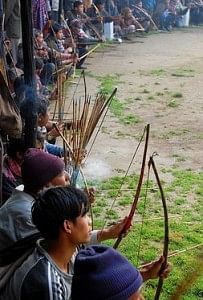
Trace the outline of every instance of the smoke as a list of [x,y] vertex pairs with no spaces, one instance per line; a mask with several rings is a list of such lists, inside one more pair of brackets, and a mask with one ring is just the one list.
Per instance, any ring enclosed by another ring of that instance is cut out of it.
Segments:
[[88,180],[92,180],[99,181],[103,180],[111,176],[111,169],[109,165],[105,162],[100,159],[96,158],[88,158],[88,159],[83,168],[85,176],[86,176]]

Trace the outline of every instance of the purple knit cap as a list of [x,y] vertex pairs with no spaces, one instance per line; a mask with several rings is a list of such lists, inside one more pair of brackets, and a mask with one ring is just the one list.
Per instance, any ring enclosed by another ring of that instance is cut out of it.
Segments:
[[33,148],[29,148],[24,155],[24,160],[21,167],[22,178],[25,186],[29,191],[37,192],[44,187],[53,179],[58,175],[64,170],[64,163],[61,158],[45,152],[41,150]]
[[74,273],[72,285],[72,300],[126,300],[136,292],[138,291],[143,281],[141,274],[131,263],[118,252],[112,248],[100,245],[85,248],[79,252],[76,258],[74,269]]

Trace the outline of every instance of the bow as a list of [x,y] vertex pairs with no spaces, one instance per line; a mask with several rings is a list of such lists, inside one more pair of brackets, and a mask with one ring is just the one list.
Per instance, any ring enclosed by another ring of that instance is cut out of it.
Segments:
[[[164,244],[163,253],[164,261],[162,265],[160,271],[160,275],[165,268],[167,264],[168,253],[169,241],[169,233],[168,218],[168,214],[166,201],[161,183],[156,167],[154,161],[153,156],[155,155],[152,155],[149,160],[148,166],[150,171],[150,167],[152,167],[158,186],[160,191],[162,203],[163,204],[164,216],[164,224],[165,228],[164,233]],[[162,290],[163,282],[163,278],[160,277],[158,283],[155,295],[154,300],[158,300],[160,296]]]
[[158,28],[156,24],[153,20],[151,16],[143,9],[135,5],[132,5],[132,6],[144,14],[149,20],[153,25],[156,30],[158,30]]
[[102,41],[103,39],[99,32],[98,32],[96,28],[91,22],[88,18],[87,20],[88,21],[84,24],[91,29],[89,30],[92,30],[93,34],[94,32],[97,37],[98,37],[99,41]]
[[[73,35],[71,30],[67,22],[62,14],[61,13],[61,18],[65,26],[64,26],[65,28],[68,32],[70,36],[73,49],[73,52],[75,56],[76,54],[76,43],[75,43]],[[76,67],[76,63],[73,63],[73,71],[74,69],[72,77],[75,78]]]
[[99,47],[100,47],[101,44],[100,43],[98,44],[86,53],[82,56],[78,58],[80,59],[78,60],[81,60],[88,56],[89,55],[93,52]]
[[102,34],[104,30],[103,25],[103,18],[98,8],[95,4],[96,3],[92,2],[92,6],[94,7],[95,11],[98,16],[99,18],[100,16],[101,22],[100,20],[102,28]]
[[144,176],[144,172],[145,168],[146,160],[148,145],[149,137],[150,125],[148,124],[145,129],[146,133],[146,136],[144,149],[142,163],[140,173],[140,175],[136,191],[132,205],[128,216],[122,230],[121,231],[113,247],[115,250],[118,247],[123,237],[123,236],[127,231],[130,228],[133,217],[136,209],[140,194]]

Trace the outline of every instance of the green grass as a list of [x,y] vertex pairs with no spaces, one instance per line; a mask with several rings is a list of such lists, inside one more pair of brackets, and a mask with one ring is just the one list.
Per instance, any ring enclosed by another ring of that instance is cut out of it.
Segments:
[[[142,121],[140,117],[134,114],[126,112],[127,104],[128,102],[129,104],[128,98],[126,101],[122,101],[116,96],[115,96],[112,101],[110,106],[110,110],[113,115],[117,118],[118,118],[119,122],[125,125],[133,125],[138,123]],[[120,78],[120,74],[112,74],[114,75],[98,76],[97,79],[100,83],[100,93],[104,94],[109,96],[117,85],[121,83]],[[132,101],[131,97],[129,101]]]
[[154,69],[152,70],[151,70],[149,74],[151,75],[158,76],[162,76],[166,74],[166,71],[162,69]]
[[174,159],[178,162],[183,162],[187,160],[186,158],[177,154],[175,154],[171,157],[176,158]]
[[164,96],[164,93],[162,92],[158,92],[157,91],[156,96]]
[[[164,191],[167,201],[169,217],[170,242],[169,249],[169,253],[181,250],[203,243],[202,231],[203,231],[202,221],[203,217],[203,172],[194,172],[190,170],[185,170],[174,168],[161,170],[160,178],[163,178],[164,174],[170,173],[173,179],[170,183],[162,182]],[[159,191],[155,182],[150,179],[149,183],[147,197],[146,196],[146,181],[142,188],[140,199],[139,199],[133,227],[129,234],[123,240],[119,247],[119,251],[131,261],[136,267],[140,264],[154,259],[160,255],[163,249],[164,223],[162,218],[163,212]],[[101,200],[95,202],[95,206],[103,209],[102,213],[99,209],[100,216],[95,218],[95,224],[101,227],[103,222],[101,220],[103,216],[110,222],[124,215],[124,210],[128,215],[133,198],[138,179],[138,175],[133,175],[127,176],[118,197],[115,199],[112,195],[117,195],[124,177],[120,176],[113,177],[103,182],[97,186],[98,199],[101,193],[107,206],[102,207]],[[163,291],[160,299],[168,300],[173,292],[176,286],[194,267],[194,261],[195,255],[199,252],[197,248],[172,257],[168,259],[172,265],[172,271],[168,279],[164,281]],[[202,299],[203,283],[203,278],[199,278],[193,285],[182,299]],[[146,300],[153,300],[157,280],[146,282],[143,292]],[[140,252],[138,258],[138,253],[140,234],[142,234]],[[142,214],[144,214],[143,227],[141,226]],[[111,207],[112,201],[116,201],[112,209],[107,209]],[[114,243],[108,240],[107,244],[111,245]]]
[[176,99],[171,99],[167,104],[168,107],[175,108],[179,106],[180,105],[177,101]]
[[167,139],[167,140],[172,138],[175,137],[180,137],[180,136],[182,137],[191,131],[187,130],[189,129],[184,129],[185,128],[181,129],[177,129],[171,130],[167,132],[166,132],[159,136],[159,138]]
[[172,96],[175,98],[182,98],[183,96],[184,95],[180,92],[175,92]]
[[148,96],[148,98],[146,99],[150,100],[154,100],[154,97],[152,96]]
[[144,94],[149,94],[151,92],[149,90],[145,89],[144,89],[140,92]]
[[180,68],[176,70],[171,74],[171,76],[178,77],[194,77],[194,73],[196,72],[192,69],[182,68]]
[[115,74],[111,75],[101,76],[97,76],[98,81],[99,79],[100,85],[100,92],[107,95],[111,94],[114,89],[119,83],[120,79],[119,75]]

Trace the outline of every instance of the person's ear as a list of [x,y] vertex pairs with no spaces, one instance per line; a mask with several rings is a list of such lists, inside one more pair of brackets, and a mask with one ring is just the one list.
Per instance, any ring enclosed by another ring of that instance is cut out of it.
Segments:
[[63,228],[66,233],[71,234],[71,230],[72,226],[71,227],[71,222],[67,220],[64,220],[63,224]]

